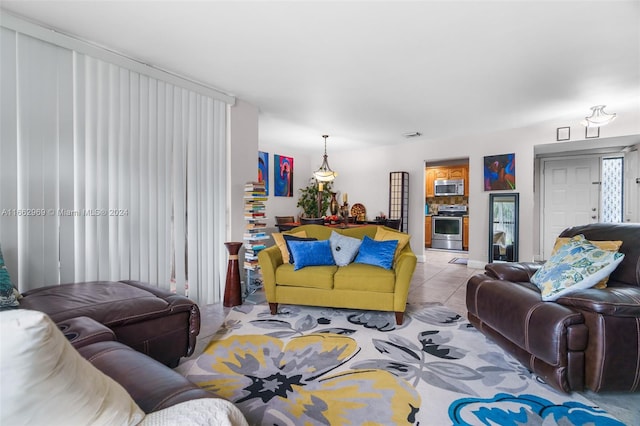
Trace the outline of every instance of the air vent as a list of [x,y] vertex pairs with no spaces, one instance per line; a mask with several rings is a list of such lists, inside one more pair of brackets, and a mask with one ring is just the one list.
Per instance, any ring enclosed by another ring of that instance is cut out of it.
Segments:
[[406,138],[409,138],[418,137],[422,135],[422,134],[423,133],[415,131],[417,132],[411,132],[405,133],[402,135]]

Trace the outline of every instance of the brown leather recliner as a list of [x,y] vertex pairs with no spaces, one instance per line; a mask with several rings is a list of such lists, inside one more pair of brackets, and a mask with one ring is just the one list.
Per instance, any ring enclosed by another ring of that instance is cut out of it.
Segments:
[[63,321],[57,324],[59,328],[78,352],[93,365],[121,385],[145,413],[149,413],[163,409],[191,399],[210,398],[215,396],[194,384],[177,372],[117,341],[114,332],[102,324],[88,317],[80,316]]
[[560,298],[554,302],[542,302],[539,289],[529,281],[540,265],[535,263],[492,263],[486,265],[484,274],[474,276],[468,281],[466,297],[469,321],[479,330],[491,338],[528,368],[554,387],[566,392],[577,391],[587,388],[595,392],[606,391],[640,391],[640,224],[612,224],[599,223],[568,228],[559,237],[569,237],[582,234],[589,240],[623,240],[619,251],[625,254],[624,260],[611,275],[606,289],[586,289]]
[[118,341],[163,363],[172,367],[177,366],[181,357],[192,355],[196,344],[196,338],[200,330],[200,314],[198,306],[188,298],[136,281],[97,281],[65,284],[38,288],[23,293],[20,302],[20,308],[36,310],[43,312],[50,316],[54,322],[61,324],[70,319],[83,316],[88,317],[104,325],[113,331]]

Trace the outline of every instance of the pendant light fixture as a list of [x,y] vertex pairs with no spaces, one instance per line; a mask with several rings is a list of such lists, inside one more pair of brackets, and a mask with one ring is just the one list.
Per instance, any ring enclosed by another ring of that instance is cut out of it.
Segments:
[[609,114],[604,111],[605,105],[600,105],[591,107],[592,112],[591,116],[585,117],[585,120],[581,124],[587,127],[600,127],[610,123],[616,118],[616,113]]
[[327,156],[327,151],[326,146],[328,135],[321,135],[324,139],[324,153],[323,160],[322,164],[319,169],[314,172],[314,176],[317,181],[322,182],[330,182],[334,180],[337,175],[337,172],[334,172],[330,167],[328,163]]

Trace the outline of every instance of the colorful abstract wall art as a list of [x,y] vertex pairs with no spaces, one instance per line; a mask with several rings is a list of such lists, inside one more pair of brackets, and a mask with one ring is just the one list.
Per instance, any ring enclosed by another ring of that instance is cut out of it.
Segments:
[[293,197],[293,182],[294,162],[294,158],[275,154],[274,157],[274,195],[276,196]]
[[258,182],[264,182],[267,196],[269,195],[269,153],[260,151],[258,153]]
[[501,190],[513,190],[516,188],[515,175],[515,153],[506,154],[484,157],[484,191]]

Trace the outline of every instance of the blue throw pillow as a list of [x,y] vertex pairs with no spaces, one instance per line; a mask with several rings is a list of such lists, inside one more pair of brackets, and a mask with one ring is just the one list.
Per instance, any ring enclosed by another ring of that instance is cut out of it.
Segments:
[[341,266],[345,266],[352,262],[356,256],[359,248],[362,242],[360,239],[351,237],[345,236],[334,231],[332,231],[329,241],[330,241],[331,248],[336,265]]
[[357,263],[368,264],[381,267],[387,269],[391,269],[393,263],[395,251],[398,244],[398,240],[377,241],[372,239],[365,235],[360,246],[358,254],[354,262]]
[[317,241],[317,238],[307,237],[298,237],[291,235],[283,234],[283,237],[285,241],[287,248],[289,252],[289,263],[291,264],[295,264],[294,259],[294,257],[289,244],[290,241]]
[[322,240],[320,241],[290,241],[289,245],[293,258],[295,256],[294,271],[309,266],[335,265],[329,240]]

